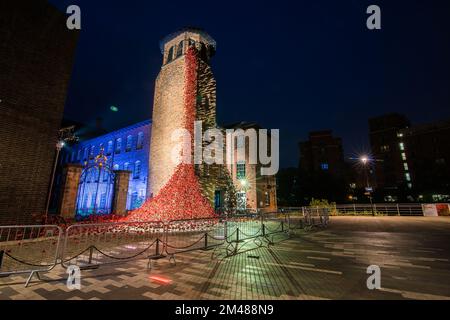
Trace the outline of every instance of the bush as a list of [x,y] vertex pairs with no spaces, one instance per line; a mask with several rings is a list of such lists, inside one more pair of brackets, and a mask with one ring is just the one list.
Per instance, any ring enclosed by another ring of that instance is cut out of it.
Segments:
[[309,205],[311,207],[328,208],[329,210],[329,214],[332,215],[337,215],[336,204],[335,202],[331,202],[331,204],[328,200],[324,199],[316,199],[312,198]]

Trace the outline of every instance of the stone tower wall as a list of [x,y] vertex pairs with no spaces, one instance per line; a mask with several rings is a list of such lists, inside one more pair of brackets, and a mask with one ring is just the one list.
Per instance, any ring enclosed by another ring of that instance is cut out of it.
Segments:
[[185,82],[185,71],[186,65],[185,56],[182,56],[168,64],[163,66],[156,80],[153,113],[153,121],[150,152],[150,177],[149,190],[148,194],[155,196],[170,178],[174,171],[175,166],[172,160],[172,151],[177,143],[171,141],[172,134],[175,130],[184,128],[185,114],[184,98]]

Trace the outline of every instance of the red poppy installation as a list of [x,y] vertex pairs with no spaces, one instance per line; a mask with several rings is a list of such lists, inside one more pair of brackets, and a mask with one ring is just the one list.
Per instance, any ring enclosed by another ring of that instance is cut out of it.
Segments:
[[[182,164],[177,166],[173,175],[166,184],[155,197],[146,201],[141,208],[134,210],[124,219],[128,221],[165,221],[186,219],[205,218],[215,217],[214,211],[208,199],[203,196],[198,177],[196,176],[193,164]],[[186,56],[185,89],[184,96],[185,112],[186,113],[184,126],[194,137],[194,123],[196,116],[197,76],[197,70],[198,64],[197,52],[194,47],[190,47],[187,51]]]

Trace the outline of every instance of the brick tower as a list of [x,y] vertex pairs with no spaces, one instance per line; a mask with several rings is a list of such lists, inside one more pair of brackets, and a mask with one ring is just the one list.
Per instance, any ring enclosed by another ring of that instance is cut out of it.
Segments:
[[[150,179],[148,195],[157,196],[161,189],[165,186],[176,170],[176,166],[172,160],[172,152],[177,142],[171,142],[172,133],[177,129],[185,128],[186,124],[193,126],[193,120],[203,120],[203,130],[216,126],[216,83],[209,65],[210,58],[214,55],[216,46],[215,41],[202,30],[191,28],[185,28],[166,37],[161,43],[161,51],[163,55],[163,64],[156,80],[153,110],[153,122],[150,153]],[[195,61],[196,67],[195,84],[193,85],[193,79],[188,79],[188,63],[187,53],[190,47],[195,47],[196,57]],[[187,91],[196,96],[195,109],[195,118],[190,119],[186,111],[186,99]]]

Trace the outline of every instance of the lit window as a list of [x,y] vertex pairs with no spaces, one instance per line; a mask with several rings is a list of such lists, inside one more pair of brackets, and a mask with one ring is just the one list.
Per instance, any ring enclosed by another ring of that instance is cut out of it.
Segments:
[[403,133],[397,133],[397,137],[403,137]]
[[119,170],[119,165],[117,164],[116,163],[113,167],[114,170]]
[[400,142],[402,143],[399,143],[399,147],[401,151],[404,151],[404,143]]
[[412,183],[408,183],[407,185],[409,189],[412,189]]
[[132,147],[132,140],[133,140],[131,135],[130,134],[127,138],[126,148],[126,152],[127,152],[131,151]]
[[124,169],[125,171],[129,171],[130,170],[128,161],[127,163],[124,164]]
[[141,163],[140,161],[136,161],[135,166],[135,168],[133,177],[134,179],[138,179],[140,178],[141,170]]
[[328,163],[322,163],[321,165],[321,169],[324,170],[328,170],[329,168],[329,167]]
[[404,164],[403,162],[404,168],[404,170],[407,171],[409,170],[408,165],[406,162]]
[[246,174],[246,167],[245,162],[244,162],[241,161],[236,164],[236,176],[238,180],[245,178]]
[[93,159],[94,157],[95,150],[95,146],[91,146],[90,148],[89,155],[89,159]]
[[113,141],[109,141],[108,143],[107,150],[107,155],[111,155],[113,150]]
[[143,149],[144,137],[144,136],[143,132],[139,132],[137,140],[137,145],[136,149],[138,150]]
[[122,139],[121,138],[117,138],[119,139],[116,139],[116,144],[115,153],[118,154],[121,152]]
[[266,206],[270,206],[270,196],[269,192],[265,192],[265,202]]
[[381,151],[381,152],[386,153],[384,152],[389,152],[390,148],[389,145],[384,145],[380,147]]
[[401,153],[402,160],[407,160],[406,155],[405,153]]
[[405,173],[405,177],[408,182],[411,181],[411,177],[409,173]]

